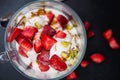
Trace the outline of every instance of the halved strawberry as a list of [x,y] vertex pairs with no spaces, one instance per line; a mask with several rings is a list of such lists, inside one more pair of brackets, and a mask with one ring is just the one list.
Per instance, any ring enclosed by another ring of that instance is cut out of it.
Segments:
[[105,59],[105,57],[100,53],[93,53],[90,57],[91,60],[96,63],[102,63]]
[[87,37],[90,38],[94,37],[95,35],[96,34],[92,31],[88,31],[87,33]]
[[56,37],[61,38],[65,38],[67,34],[66,33],[62,31],[58,31],[56,34]]
[[113,32],[112,33],[112,29],[107,29],[107,30],[103,32],[103,36],[108,42],[112,36]]
[[89,62],[86,60],[82,60],[80,64],[81,67],[84,68],[88,66]]
[[57,41],[53,38],[45,34],[43,34],[41,39],[42,47],[43,48],[46,50],[50,50],[50,49]]
[[25,38],[19,45],[20,45],[20,47],[27,51],[31,50],[33,46],[30,40]]
[[49,25],[45,25],[41,34],[41,38],[42,36],[42,35],[46,34],[51,37],[55,35],[56,33],[55,29],[54,29]]
[[39,39],[37,40],[35,40],[34,47],[35,52],[38,53],[41,51],[41,40]]
[[54,15],[50,10],[47,14],[47,17],[49,21],[48,22],[49,25],[52,21],[54,17]]
[[52,56],[50,60],[50,63],[51,67],[52,67],[57,70],[59,71],[63,71],[67,69],[67,65],[66,64],[60,57],[55,54],[55,55]]
[[38,61],[39,69],[43,72],[48,71],[50,67],[48,66],[50,65],[45,65],[39,62]]
[[60,25],[63,29],[65,28],[67,23],[68,23],[68,21],[66,17],[62,15],[58,15],[57,18],[57,20]]
[[115,38],[113,37],[109,39],[109,45],[113,50],[120,49],[120,47]]
[[48,65],[49,63],[49,59],[50,55],[49,51],[45,50],[42,49],[41,52],[37,57],[37,62],[39,62],[45,65]]
[[87,21],[84,23],[85,30],[88,31],[90,29],[91,23]]
[[75,71],[73,71],[73,72],[69,74],[66,78],[68,79],[66,80],[73,80],[77,79],[78,76],[77,75]]
[[21,56],[28,58],[28,55],[26,54],[26,50],[25,50],[21,47],[20,46],[18,52],[19,52]]
[[22,35],[31,40],[32,40],[35,34],[38,30],[38,29],[32,26],[26,26],[25,30],[22,32]]
[[14,29],[10,35],[7,39],[8,42],[12,42],[16,37],[20,35],[20,34],[23,30],[19,28],[15,27],[17,28],[14,28]]

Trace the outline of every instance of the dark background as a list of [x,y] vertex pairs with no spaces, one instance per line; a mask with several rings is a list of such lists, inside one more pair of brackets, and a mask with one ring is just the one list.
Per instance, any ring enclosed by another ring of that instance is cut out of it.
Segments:
[[[109,28],[111,28],[113,31],[113,35],[119,44],[120,46],[120,28],[119,30],[120,24],[120,14],[118,13],[120,10],[119,6],[120,4],[117,0],[68,0],[64,2],[67,4],[79,15],[83,22],[87,21],[91,22],[91,29],[95,34],[94,38],[88,39],[88,44],[86,52],[84,59],[86,59],[91,63],[85,68],[81,68],[80,66],[75,70],[78,76],[78,79],[76,80],[120,80],[120,50],[112,50],[109,46],[105,39],[102,36],[102,32]],[[15,12],[16,10],[25,4],[33,0],[0,0],[0,17],[7,15],[9,13]],[[11,64],[8,62],[9,63],[1,64],[0,65],[0,80],[29,80],[29,79],[23,76],[13,68]],[[99,64],[97,64],[93,62],[89,59],[89,57],[93,52],[98,52],[104,55],[105,56],[105,60],[103,63]],[[5,29],[1,27],[0,28],[0,52],[4,51],[4,37]],[[61,80],[65,80],[65,77],[64,79]]]

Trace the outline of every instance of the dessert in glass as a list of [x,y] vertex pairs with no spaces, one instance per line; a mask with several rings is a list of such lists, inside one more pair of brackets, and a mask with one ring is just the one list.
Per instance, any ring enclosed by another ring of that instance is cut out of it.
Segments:
[[11,61],[14,66],[19,72],[28,77],[32,79],[60,79],[66,76],[70,73],[77,68],[84,55],[86,47],[86,36],[84,28],[82,22],[75,12],[69,7],[63,3],[54,1],[45,0],[43,1],[34,1],[28,4],[18,11],[13,17],[8,24],[9,28],[8,26],[6,36],[6,41],[8,46],[5,48],[11,49],[15,51],[15,57],[17,54],[17,57]]

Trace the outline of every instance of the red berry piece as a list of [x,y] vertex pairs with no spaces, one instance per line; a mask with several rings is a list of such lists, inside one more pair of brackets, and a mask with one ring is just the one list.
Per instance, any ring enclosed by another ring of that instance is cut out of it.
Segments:
[[28,65],[27,69],[31,69],[32,67],[32,62]]
[[41,49],[41,40],[39,39],[40,40],[35,40],[34,47],[34,49],[36,53],[40,53]]
[[28,55],[26,53],[28,52],[25,50],[21,47],[20,46],[18,51],[21,56],[28,58]]
[[89,62],[86,60],[82,60],[80,64],[80,65],[82,68],[86,68],[88,66]]
[[94,37],[95,35],[93,31],[88,31],[87,33],[87,37],[90,38]]
[[93,62],[98,63],[102,63],[105,59],[103,55],[99,53],[95,53],[91,55],[90,58]]
[[36,32],[38,32],[38,29],[32,26],[27,26],[23,32],[22,31],[22,35],[31,40],[32,40]]
[[41,50],[41,52],[37,57],[37,62],[39,62],[45,65],[48,65],[49,63],[49,59],[50,55],[49,51],[45,50]]
[[67,77],[66,76],[67,80],[73,80],[77,79],[78,76],[77,76],[76,72],[74,72],[70,73]]
[[39,68],[41,72],[45,72],[49,70],[50,66],[49,68],[49,65],[45,65],[39,62],[38,61]]
[[62,31],[58,31],[56,34],[56,37],[59,38],[65,38],[67,34],[66,33]]
[[53,45],[57,42],[54,38],[47,36],[49,35],[43,34],[45,35],[42,35],[41,41],[42,45],[42,49],[43,48],[46,50],[50,50]]
[[19,44],[21,48],[22,48],[27,51],[31,50],[33,46],[30,40],[29,40],[25,38],[21,43],[22,44]]
[[112,29],[107,29],[107,30],[103,32],[103,36],[107,41],[111,40],[109,39],[112,38],[112,33],[113,35]]
[[65,28],[67,23],[68,23],[68,21],[66,17],[62,15],[58,15],[57,18],[57,20],[60,25],[63,29]]
[[57,70],[59,71],[63,71],[67,69],[67,65],[66,64],[59,56],[55,55],[53,55],[50,60],[50,63],[51,67],[52,67]]
[[113,50],[120,49],[120,47],[115,38],[113,36],[109,41],[109,45]]
[[47,14],[47,17],[49,21],[48,22],[49,25],[52,21],[54,17],[54,15],[50,10]]
[[91,23],[87,21],[84,23],[85,30],[88,31],[90,29]]
[[7,40],[8,42],[12,42],[16,37],[20,35],[23,30],[16,27],[16,29],[15,27],[11,34],[8,38]]
[[45,25],[41,34],[41,38],[44,34],[46,34],[51,37],[55,35],[56,33],[55,29],[54,29],[50,26],[49,25]]

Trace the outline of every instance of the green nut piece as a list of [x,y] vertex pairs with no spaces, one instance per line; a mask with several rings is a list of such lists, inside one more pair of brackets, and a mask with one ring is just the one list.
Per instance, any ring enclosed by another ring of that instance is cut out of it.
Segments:
[[63,42],[62,40],[61,45],[66,48],[69,46],[70,42],[64,41]]
[[43,27],[42,26],[38,21],[34,23],[35,27],[39,29]]

